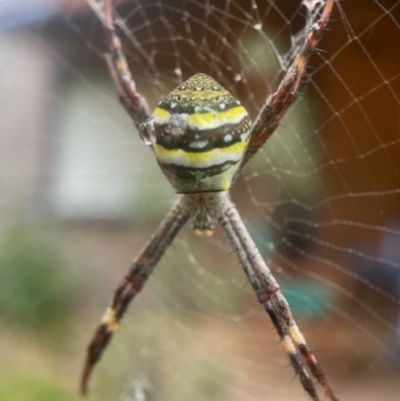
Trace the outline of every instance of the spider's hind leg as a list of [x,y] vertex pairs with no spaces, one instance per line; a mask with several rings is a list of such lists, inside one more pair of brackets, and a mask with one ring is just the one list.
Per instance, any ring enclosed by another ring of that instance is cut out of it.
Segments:
[[290,331],[287,327],[295,322],[285,313],[283,314],[279,311],[285,303],[289,309],[289,307],[285,299],[277,293],[276,296],[279,300],[277,303],[272,299],[264,303],[264,309],[268,314],[283,344],[291,365],[298,376],[303,387],[313,400],[319,400],[318,396],[317,396],[315,387],[313,382],[304,366],[304,365],[292,336],[290,335]]
[[303,387],[314,401],[319,400],[315,387],[304,365],[306,363],[310,371],[324,389],[326,394],[331,401],[338,401],[327,381],[324,372],[311,352],[292,315],[289,305],[280,290],[279,286],[255,245],[241,219],[236,207],[227,199],[220,216],[219,220],[227,235],[254,290],[260,303],[268,314],[282,341],[292,366],[299,377]]
[[81,378],[81,392],[84,396],[87,392],[88,382],[94,367],[100,359],[106,347],[110,341],[129,305],[136,295],[141,291],[147,280],[152,273],[155,266],[180,230],[189,218],[190,214],[184,206],[181,197],[173,207],[167,216],[141,251],[137,257],[132,262],[128,272],[116,290],[109,306],[103,316],[99,325],[96,330],[88,347],[86,360]]
[[318,362],[316,358],[311,351],[305,339],[295,321],[288,327],[288,333],[306,362],[312,374],[317,380],[319,384],[323,387],[330,400],[335,401],[339,401],[328,384],[323,370]]

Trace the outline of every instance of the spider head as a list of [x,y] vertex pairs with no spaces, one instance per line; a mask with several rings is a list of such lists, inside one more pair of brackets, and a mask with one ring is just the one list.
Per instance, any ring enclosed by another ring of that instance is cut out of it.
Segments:
[[246,110],[230,93],[210,77],[204,74],[196,74],[172,91],[165,99],[160,102],[149,119],[141,125],[140,132],[142,139],[153,148],[159,165],[177,193],[192,193],[228,191],[246,149],[251,128],[251,120]]

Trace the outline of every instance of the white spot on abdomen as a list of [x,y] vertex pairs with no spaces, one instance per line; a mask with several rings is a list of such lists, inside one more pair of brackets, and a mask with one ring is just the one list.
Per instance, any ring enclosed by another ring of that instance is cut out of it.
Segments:
[[207,146],[208,142],[208,140],[205,140],[201,141],[195,141],[190,143],[189,146],[189,147],[197,149],[201,149]]

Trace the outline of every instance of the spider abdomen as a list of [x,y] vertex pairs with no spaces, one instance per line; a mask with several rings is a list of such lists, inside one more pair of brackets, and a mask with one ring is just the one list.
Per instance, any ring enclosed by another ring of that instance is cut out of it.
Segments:
[[228,190],[242,159],[247,146],[251,125],[251,121],[245,108],[225,89],[210,77],[204,74],[196,74],[171,92],[155,109],[150,119],[143,124],[141,128],[142,137],[152,146],[160,166],[177,193],[192,193],[222,191]]

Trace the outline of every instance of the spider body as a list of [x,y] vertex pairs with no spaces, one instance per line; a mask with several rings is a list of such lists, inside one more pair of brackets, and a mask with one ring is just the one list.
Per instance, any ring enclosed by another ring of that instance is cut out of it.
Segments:
[[198,236],[212,236],[221,211],[229,196],[227,191],[219,191],[217,192],[208,192],[193,194],[186,194],[182,196],[182,200],[192,219],[192,228]]
[[246,149],[251,128],[251,120],[245,108],[225,89],[210,77],[204,74],[196,74],[179,86],[160,102],[150,118],[140,126],[140,133],[145,142],[152,147],[162,170],[177,193],[195,193],[224,191],[228,190],[237,171]]
[[303,0],[308,10],[308,19],[302,44],[276,91],[268,97],[253,125],[247,112],[237,99],[210,77],[204,74],[196,74],[180,85],[159,103],[151,115],[145,97],[139,93],[127,65],[120,41],[115,31],[110,0],[104,0],[104,13],[100,15],[108,45],[109,52],[106,59],[119,100],[133,120],[143,140],[152,148],[161,169],[179,195],[177,201],[158,228],[131,264],[127,273],[117,288],[88,348],[87,356],[81,380],[81,393],[86,394],[88,381],[92,371],[117,328],[130,303],[142,289],[169,245],[188,220],[192,219],[193,227],[198,234],[212,235],[217,222],[223,228],[260,303],[272,322],[303,388],[313,401],[320,401],[313,378],[321,385],[330,401],[338,401],[327,381],[324,372],[315,358],[294,319],[289,306],[269,268],[254,243],[229,196],[228,190],[237,174],[274,132],[281,118],[295,99],[309,58],[316,47],[329,21],[334,0],[315,1],[311,5]]

